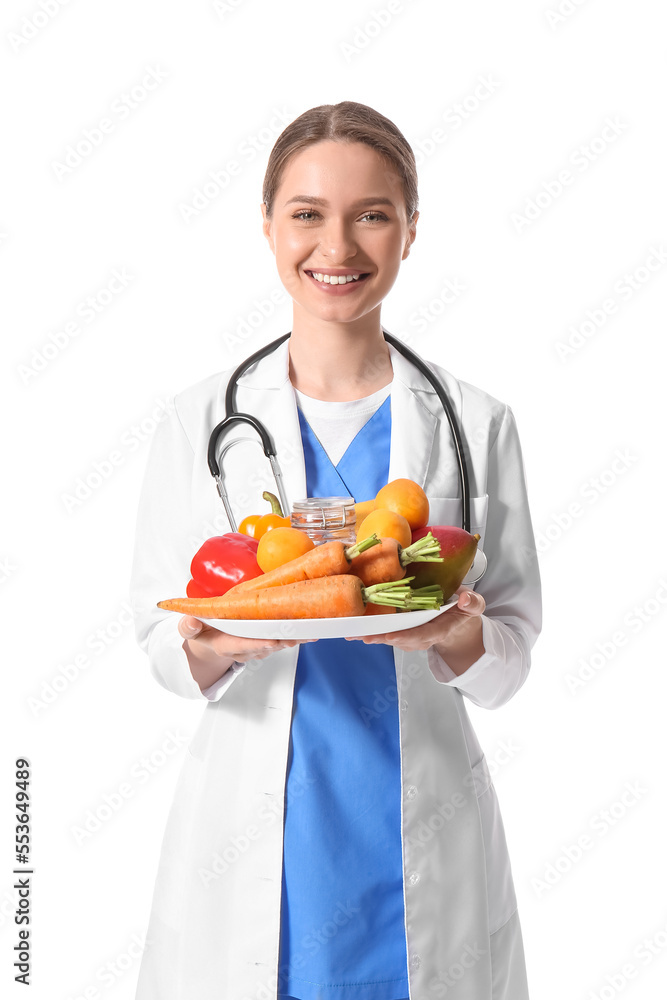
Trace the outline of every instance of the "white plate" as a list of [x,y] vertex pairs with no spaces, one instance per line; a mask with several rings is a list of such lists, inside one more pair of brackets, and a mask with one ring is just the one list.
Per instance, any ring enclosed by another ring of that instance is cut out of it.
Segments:
[[266,620],[214,619],[200,618],[203,622],[231,635],[249,638],[281,639],[315,639],[375,635],[404,630],[424,624],[454,605],[458,602],[458,595],[454,595],[449,601],[436,610],[425,610],[367,616],[298,619],[290,620]]

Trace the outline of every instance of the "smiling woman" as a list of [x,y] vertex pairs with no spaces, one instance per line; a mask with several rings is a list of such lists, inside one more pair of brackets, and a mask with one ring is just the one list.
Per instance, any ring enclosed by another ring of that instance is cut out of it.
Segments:
[[[462,1000],[528,1000],[528,991],[517,903],[495,788],[464,703],[497,709],[513,696],[528,676],[531,649],[541,628],[540,582],[517,428],[510,407],[430,362],[451,401],[469,466],[472,532],[480,534],[489,565],[477,591],[462,586],[455,605],[423,624],[384,634],[298,640],[288,620],[281,640],[239,637],[156,606],[169,594],[183,593],[201,526],[219,523],[218,500],[210,486],[207,456],[209,433],[222,420],[232,369],[214,375],[176,395],[173,412],[156,428],[140,504],[131,592],[139,642],[162,686],[208,704],[184,765],[164,840],[137,1000],[177,1000],[261,997],[267,1000],[393,1000],[451,994]],[[385,336],[380,309],[415,241],[418,216],[415,157],[405,137],[389,119],[365,105],[347,101],[309,109],[286,127],[270,153],[263,189],[262,227],[283,284],[293,300],[292,333],[246,367],[235,388],[238,413],[252,414],[272,431],[288,497],[372,499],[393,480],[408,479],[424,488],[431,525],[461,523],[458,469],[450,428],[432,383]],[[266,484],[257,468],[258,453],[235,425],[236,446],[226,454],[225,480],[239,518],[252,514]]]

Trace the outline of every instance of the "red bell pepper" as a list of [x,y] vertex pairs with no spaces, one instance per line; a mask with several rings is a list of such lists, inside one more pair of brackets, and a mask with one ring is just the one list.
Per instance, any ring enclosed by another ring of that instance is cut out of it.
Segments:
[[256,555],[259,540],[238,532],[230,532],[220,536],[214,536],[206,540],[192,559],[190,570],[192,578],[186,588],[187,597],[203,597],[223,595],[232,587],[239,582],[257,577],[263,573],[257,562]]

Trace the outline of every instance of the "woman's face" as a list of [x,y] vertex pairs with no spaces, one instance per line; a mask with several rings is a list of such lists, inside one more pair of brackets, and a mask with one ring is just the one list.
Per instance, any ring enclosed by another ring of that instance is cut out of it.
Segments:
[[[298,309],[320,320],[347,322],[356,320],[377,308],[394,284],[402,260],[406,258],[415,236],[418,211],[408,223],[401,179],[375,150],[363,143],[321,141],[294,155],[287,164],[274,199],[272,220],[266,217],[266,206],[262,203],[263,230],[275,255],[281,281],[294,301],[295,314]],[[332,284],[316,278],[312,274],[340,275],[344,272],[367,276]]]

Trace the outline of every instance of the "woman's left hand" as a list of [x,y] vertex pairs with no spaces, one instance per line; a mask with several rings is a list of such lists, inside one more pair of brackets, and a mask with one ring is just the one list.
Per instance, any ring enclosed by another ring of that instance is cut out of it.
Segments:
[[445,660],[447,650],[454,654],[457,648],[477,647],[480,656],[484,651],[481,642],[481,617],[486,607],[484,597],[470,588],[462,586],[455,592],[458,596],[458,603],[425,624],[404,630],[375,635],[349,637],[349,639],[360,639],[367,643],[385,643],[406,651],[426,649],[436,644]]

